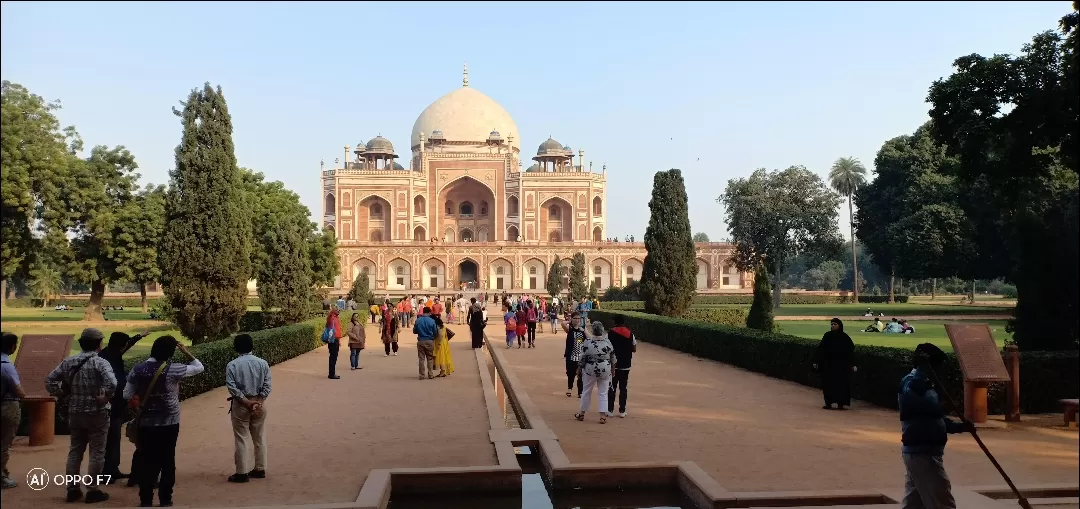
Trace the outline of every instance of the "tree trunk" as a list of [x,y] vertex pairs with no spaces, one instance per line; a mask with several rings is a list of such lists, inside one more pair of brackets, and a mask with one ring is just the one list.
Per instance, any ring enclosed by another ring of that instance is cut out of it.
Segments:
[[970,298],[970,303],[973,304],[975,303],[976,285],[976,281],[977,280],[973,279],[971,285],[971,290],[969,298]]
[[894,303],[894,292],[895,274],[891,270],[890,274],[888,294],[887,302],[890,304]]
[[931,293],[931,299],[929,300],[934,300],[936,295],[936,278],[932,278]]
[[773,309],[775,310],[780,308],[781,302],[781,284],[780,280],[782,264],[778,263],[775,271],[773,285]]
[[147,313],[148,311],[147,291],[145,283],[139,283],[140,288],[141,304],[142,313]]
[[849,209],[849,222],[852,248],[853,272],[853,291],[854,303],[859,303],[859,283],[860,285],[858,266],[856,244],[854,233],[852,201],[852,196],[848,195]]
[[0,282],[0,309],[6,309],[7,291],[7,279],[3,278]]
[[899,278],[899,285],[898,283],[899,291],[899,295],[905,295],[904,288],[904,282],[903,278]]
[[90,299],[84,312],[84,320],[89,321],[103,321],[102,303],[106,287],[102,281],[98,280],[91,283],[91,294]]

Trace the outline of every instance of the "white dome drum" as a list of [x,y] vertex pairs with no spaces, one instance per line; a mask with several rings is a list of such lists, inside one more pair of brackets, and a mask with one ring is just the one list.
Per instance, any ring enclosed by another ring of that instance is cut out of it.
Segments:
[[419,116],[413,126],[410,146],[417,146],[420,142],[420,134],[430,135],[438,129],[448,142],[462,141],[485,143],[493,131],[497,131],[505,140],[513,135],[512,146],[520,150],[520,136],[515,122],[504,108],[488,96],[470,87],[461,87],[441,97],[427,107]]

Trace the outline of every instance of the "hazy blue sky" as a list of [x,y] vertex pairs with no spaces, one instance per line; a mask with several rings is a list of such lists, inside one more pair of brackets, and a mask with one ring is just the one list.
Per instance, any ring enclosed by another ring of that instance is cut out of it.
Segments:
[[[126,145],[136,155],[144,181],[165,183],[182,127],[169,109],[205,80],[223,87],[233,118],[238,161],[295,190],[311,210],[319,210],[319,161],[342,156],[342,147],[382,134],[393,142],[399,154],[406,153],[413,121],[430,102],[461,85],[461,64],[468,61],[471,85],[504,105],[518,124],[523,155],[531,156],[548,135],[586,153],[585,161],[608,165],[608,235],[642,235],[647,224],[652,174],[676,166],[686,175],[692,227],[716,239],[726,236],[722,206],[715,201],[730,178],[745,176],[760,166],[773,169],[801,163],[824,177],[835,158],[854,155],[871,168],[875,152],[888,138],[911,132],[927,119],[926,91],[931,82],[950,73],[952,60],[964,54],[1016,53],[1036,32],[1053,29],[1072,4],[1059,2],[745,3],[302,3],[2,3],[2,78],[23,84],[47,99],[62,99],[61,123],[75,125],[88,144]],[[847,230],[846,207],[840,225]]]

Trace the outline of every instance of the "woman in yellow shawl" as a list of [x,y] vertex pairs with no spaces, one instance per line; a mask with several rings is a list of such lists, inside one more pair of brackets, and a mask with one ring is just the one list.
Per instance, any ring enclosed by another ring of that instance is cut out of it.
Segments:
[[446,328],[440,316],[432,315],[437,325],[437,331],[434,344],[434,363],[436,368],[440,370],[439,377],[444,377],[454,372],[454,367],[449,345],[449,340],[453,337],[454,333]]

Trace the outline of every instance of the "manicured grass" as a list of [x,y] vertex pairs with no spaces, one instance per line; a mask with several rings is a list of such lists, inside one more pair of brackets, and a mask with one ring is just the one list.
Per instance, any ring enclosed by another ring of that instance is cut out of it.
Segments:
[[[5,323],[2,326],[3,331],[13,333],[21,337],[25,334],[71,334],[75,336],[71,354],[77,354],[81,349],[77,342],[78,336],[85,327],[81,325],[60,323],[43,327],[36,326],[30,327],[21,327],[17,323],[13,325]],[[190,341],[182,336],[179,330],[162,330],[151,332],[128,351],[124,358],[147,356],[154,341],[162,335],[171,335],[179,339],[186,345],[191,345]],[[107,345],[109,336],[112,332],[120,331],[133,335],[146,329],[125,328],[125,329],[102,327],[100,329],[105,336],[105,345]],[[14,359],[19,354],[17,349]]]
[[[954,315],[1007,314],[1011,313],[1011,308],[1001,307],[958,305],[945,305],[915,304],[909,303],[903,304],[896,303],[892,304],[785,304],[776,312],[776,316],[862,316],[869,307],[876,315],[879,311],[885,313],[886,319],[920,315]],[[749,307],[744,305],[695,305],[695,307]]]
[[[929,320],[908,322],[915,328],[915,334],[890,334],[861,332],[869,323],[845,321],[845,330],[856,344],[887,347],[912,349],[920,343],[932,343],[946,351],[952,351],[952,347],[943,325],[950,322],[944,321]],[[820,339],[825,332],[829,330],[829,322],[824,321],[776,321],[778,332],[810,339]],[[989,324],[994,340],[1001,346],[1011,335],[1005,332],[1005,321],[997,320],[978,321]]]
[[[84,307],[74,307],[70,310],[64,311],[58,311],[49,306],[48,308],[6,308],[3,313],[3,322],[38,321],[79,321],[83,320]],[[125,307],[124,311],[104,311],[104,315],[107,320],[149,320],[149,313],[143,313],[139,307]]]

